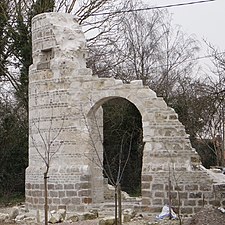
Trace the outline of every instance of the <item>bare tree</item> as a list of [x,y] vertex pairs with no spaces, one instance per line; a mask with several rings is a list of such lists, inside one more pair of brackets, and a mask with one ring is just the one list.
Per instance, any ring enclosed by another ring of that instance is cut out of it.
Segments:
[[157,94],[164,97],[164,100],[168,103],[170,98],[172,94],[176,89],[179,84],[179,81],[186,77],[191,77],[193,73],[193,69],[196,68],[196,62],[195,58],[199,50],[198,41],[193,37],[188,35],[183,32],[180,26],[174,25],[172,23],[172,18],[166,13],[166,21],[163,21],[161,28],[161,38],[159,43],[160,47],[158,55],[158,64],[156,69],[157,73],[154,73],[152,79],[149,84],[150,88],[156,91]]
[[[98,52],[96,52],[98,63],[93,66],[95,66],[94,71],[101,76],[113,76],[127,82],[134,79],[142,79],[145,83],[151,71],[151,69],[155,64],[157,60],[156,55],[158,51],[160,35],[158,33],[158,29],[162,22],[163,13],[160,11],[151,11],[146,14],[136,12],[132,12],[121,14],[112,20],[111,25],[113,27],[111,32],[101,36],[97,46]],[[124,7],[131,10],[138,6],[133,4],[133,0],[129,2],[125,2]],[[95,59],[95,54],[90,56]]]
[[53,108],[52,110],[52,114],[49,121],[49,125],[48,128],[44,127],[41,128],[41,119],[40,117],[38,121],[32,121],[30,131],[30,136],[33,146],[39,155],[44,164],[45,167],[43,176],[44,180],[44,193],[45,203],[44,207],[45,217],[45,225],[49,224],[48,223],[48,175],[51,164],[51,162],[54,156],[60,149],[63,143],[63,141],[58,139],[63,129],[64,119],[62,121],[61,127],[60,127],[56,130],[53,129],[53,124],[55,120],[53,113]]
[[202,102],[198,105],[204,105],[204,111],[201,118],[203,126],[201,130],[197,134],[203,143],[207,145],[216,158],[216,166],[224,166],[224,148],[225,150],[224,141],[224,116],[225,94],[225,90],[224,86],[225,80],[225,55],[219,51],[216,47],[209,43],[205,42],[208,47],[209,55],[212,56],[211,61],[212,61],[211,72],[202,80],[202,84],[197,84],[195,88],[198,93],[198,99],[202,98]]
[[[112,31],[103,35],[98,40],[98,44],[91,46],[91,59],[89,63],[96,75],[107,77],[111,76],[123,80],[125,83],[135,79],[143,80],[144,84],[155,90],[158,95],[163,96],[167,100],[171,94],[170,93],[176,88],[177,80],[183,76],[191,75],[196,62],[194,58],[199,49],[198,44],[194,37],[185,35],[182,31],[180,27],[173,27],[170,17],[167,11],[154,10],[146,12],[135,11],[137,5],[130,2],[124,4],[130,11],[112,19],[111,22]],[[144,8],[146,6],[141,3],[137,6]]]

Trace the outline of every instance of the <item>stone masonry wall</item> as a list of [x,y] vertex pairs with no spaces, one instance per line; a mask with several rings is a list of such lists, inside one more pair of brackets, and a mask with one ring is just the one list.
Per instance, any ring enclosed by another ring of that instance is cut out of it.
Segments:
[[207,205],[221,206],[224,207],[224,196],[216,197],[216,193],[219,194],[213,190],[213,181],[209,179],[207,175],[201,171],[185,172],[186,173],[175,171],[175,181],[171,172],[171,179],[170,192],[169,191],[169,174],[165,172],[158,172],[155,174],[150,175],[146,175],[142,177],[142,197],[143,209],[152,212],[150,213],[155,213],[160,211],[162,205],[169,204],[169,193],[170,193],[173,207],[176,212],[185,215],[189,215],[193,214],[197,212],[203,207]]
[[102,135],[102,104],[113,98],[125,98],[136,106],[142,115],[143,137],[145,144],[143,155],[142,180],[142,204],[141,209],[154,213],[159,212],[164,204],[168,203],[169,177],[171,182],[170,186],[172,203],[183,214],[192,214],[199,210],[201,206],[205,204],[224,205],[225,191],[225,182],[220,183],[205,170],[201,170],[199,157],[191,145],[183,125],[179,121],[176,113],[148,87],[144,87],[141,81],[133,81],[129,84],[123,84],[121,80],[116,80],[112,78],[99,78],[93,75],[90,69],[86,68],[85,58],[87,54],[85,38],[78,24],[70,14],[46,13],[34,17],[32,31],[33,55],[33,63],[30,67],[29,82],[29,124],[30,128],[29,149],[29,165],[26,172],[26,203],[28,208],[43,209],[44,199],[43,174],[46,168],[40,155],[45,156],[46,144],[51,144],[51,153],[57,152],[51,159],[48,182],[50,209],[65,208],[69,211],[83,211],[104,202],[104,181],[101,168],[95,165],[103,160],[103,150],[101,142]]

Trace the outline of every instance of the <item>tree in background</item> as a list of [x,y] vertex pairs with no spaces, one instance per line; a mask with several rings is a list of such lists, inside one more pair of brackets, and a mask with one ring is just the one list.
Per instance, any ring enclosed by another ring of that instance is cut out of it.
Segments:
[[[103,128],[104,140],[103,144],[105,153],[103,154],[111,161],[108,161],[105,157],[104,162],[105,171],[109,174],[112,174],[113,180],[117,180],[118,172],[118,167],[124,167],[125,169],[120,179],[121,181],[121,189],[131,195],[140,196],[141,194],[141,178],[142,160],[144,144],[142,138],[142,122],[140,113],[136,107],[133,104],[126,100],[121,98],[116,98],[111,100],[110,100],[103,104]],[[120,151],[122,148],[122,152]]]
[[[202,80],[198,79],[194,80],[188,77],[180,81],[178,87],[169,100],[170,106],[172,106],[178,114],[180,120],[185,126],[187,132],[190,136],[191,143],[196,149],[201,157],[204,166],[208,168],[210,167],[209,162],[211,162],[211,166],[220,164],[221,157],[219,154],[219,149],[213,144],[214,142],[215,135],[217,132],[216,124],[218,120],[215,118],[215,114],[217,111],[217,105],[218,103],[215,96],[206,91],[210,88],[207,79]],[[216,158],[220,161],[215,161]]]
[[24,193],[25,174],[25,170],[27,166],[28,160],[27,150],[28,146],[28,134],[26,131],[26,127],[23,125],[26,124],[26,118],[20,110],[18,110],[18,106],[11,100],[6,96],[1,95],[0,102],[0,165],[0,196],[7,200],[6,198],[10,198],[12,194],[15,195],[15,194]]
[[25,171],[27,164],[28,134],[27,127],[27,110],[24,106],[28,104],[15,99],[16,93],[19,93],[20,86],[19,75],[15,71],[17,68],[17,64],[13,61],[17,60],[14,57],[14,48],[12,36],[13,28],[14,25],[13,2],[11,1],[4,0],[0,2],[0,28],[1,32],[0,45],[0,80],[1,84],[0,109],[0,140],[1,158],[0,156],[1,166],[1,176],[0,181],[1,185],[0,195],[9,197],[14,193],[24,193]]
[[225,166],[224,158],[225,148],[225,54],[220,52],[216,47],[209,43],[206,43],[208,47],[210,55],[212,56],[211,61],[213,65],[211,69],[212,75],[208,77],[208,83],[207,81],[208,86],[205,90],[212,99],[214,103],[214,110],[211,114],[205,131],[208,135],[212,141],[217,159],[217,166]]
[[7,36],[8,31],[9,13],[9,5],[8,1],[4,1],[4,0],[0,2],[0,31],[1,35],[0,42],[0,75],[1,81],[5,80],[3,79],[6,75],[7,71],[7,60],[10,54],[9,47],[8,45],[7,47],[9,37]]
[[172,90],[176,84],[178,78],[188,73],[190,74],[194,64],[192,60],[198,51],[198,47],[197,42],[194,38],[186,36],[178,27],[173,28],[167,11],[153,10],[147,12],[143,11],[132,11],[136,8],[145,8],[144,4],[133,4],[132,1],[124,2],[124,7],[131,10],[130,12],[121,14],[110,21],[111,32],[106,33],[97,38],[99,40],[90,46],[91,55],[90,53],[91,60],[88,64],[98,76],[118,78],[126,82],[136,79],[142,80],[144,84],[156,91],[158,95],[165,95],[165,89]]

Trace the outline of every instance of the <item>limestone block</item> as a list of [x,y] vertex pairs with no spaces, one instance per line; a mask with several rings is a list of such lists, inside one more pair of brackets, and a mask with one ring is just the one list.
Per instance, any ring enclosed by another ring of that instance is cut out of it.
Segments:
[[53,224],[58,223],[61,221],[60,215],[58,215],[54,214],[56,215],[51,215],[51,216],[48,222]]
[[164,110],[168,109],[166,102],[162,99],[164,98],[157,97],[159,98],[153,100],[156,100],[154,102],[154,106],[158,108],[159,109],[166,109]]
[[114,87],[113,89],[115,83],[115,79],[113,78],[100,78],[97,80],[98,83],[99,81],[99,79],[100,79],[101,87],[101,89],[108,91],[114,89]]
[[99,225],[114,225],[115,223],[115,217],[106,217],[104,218],[99,220]]
[[78,214],[79,220],[92,220],[97,218],[98,216],[98,214],[91,212],[84,212],[86,213],[82,213]]
[[122,221],[125,223],[132,221],[131,220],[131,215],[128,214],[124,214],[122,217]]
[[23,214],[19,214],[21,215],[16,216],[15,220],[16,222],[20,222],[21,221],[25,219],[23,218],[27,217]]
[[134,209],[125,209],[123,212],[123,222],[128,222],[133,218],[135,217],[136,213]]
[[139,87],[139,88],[143,86],[143,81],[141,80],[134,80],[130,82],[131,86],[134,87]]
[[140,96],[142,98],[156,98],[157,97],[155,92],[147,87],[142,87],[144,88],[140,88],[137,92],[138,96]]
[[57,211],[54,210],[50,212],[50,217],[49,222],[53,224],[64,221],[66,216],[66,210],[64,209],[60,209]]
[[114,84],[117,89],[119,85],[120,88],[123,84],[122,80],[115,79],[115,83]]
[[11,219],[15,219],[17,215],[18,217],[19,213],[19,208],[17,207],[13,207],[10,212],[9,214],[9,218]]
[[92,74],[92,70],[89,68],[82,68],[78,70],[78,75],[82,77],[85,76],[91,76]]
[[79,218],[77,214],[75,214],[67,216],[66,220],[70,222],[75,222],[79,221]]
[[9,218],[9,214],[4,213],[0,213],[0,222],[3,222]]
[[33,216],[28,216],[24,218],[23,221],[24,222],[26,222],[24,223],[28,225],[31,224],[35,224],[36,222],[36,218]]

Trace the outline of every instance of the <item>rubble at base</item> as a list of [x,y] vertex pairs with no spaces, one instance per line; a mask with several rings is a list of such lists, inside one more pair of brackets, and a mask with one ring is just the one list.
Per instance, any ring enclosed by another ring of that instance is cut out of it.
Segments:
[[[74,213],[67,213],[65,209],[59,209],[58,211],[54,210],[50,211],[48,216],[49,220],[48,222],[51,224],[62,223],[62,222],[73,223],[79,221],[86,221],[98,219],[99,221],[99,225],[107,225],[114,224],[115,220],[113,216],[109,216],[106,211],[106,213],[104,217],[104,213],[101,209],[101,217],[99,217],[99,213],[98,210],[94,209],[89,211],[90,212]],[[10,208],[4,208],[0,209],[0,224],[12,223],[21,224],[31,225],[40,223],[44,223],[44,214],[43,210],[42,212],[38,210],[34,211],[29,211],[25,209],[25,205],[20,205],[22,206],[17,206]],[[128,222],[134,218],[136,214],[134,210],[132,209],[125,209],[122,216],[124,221],[124,222]]]
[[[62,225],[70,225],[68,224],[77,225],[90,225],[115,225],[115,219],[113,215],[104,214],[104,210],[99,210],[93,209],[88,212],[78,213],[68,213],[63,209],[59,209],[58,211],[52,210],[54,211],[49,212],[49,224],[53,224],[58,223]],[[16,224],[27,225],[44,224],[44,212],[36,211],[31,212],[27,210],[23,204],[22,205],[9,208],[0,208],[0,224]],[[224,224],[225,218],[225,208],[218,208],[210,206],[206,206],[201,210],[193,216],[189,218],[181,218],[182,225],[220,225]],[[162,219],[156,219],[156,217],[145,213],[138,213],[133,210],[128,208],[123,210],[122,220],[124,225],[180,225],[180,220],[178,219],[169,220],[168,218]]]

